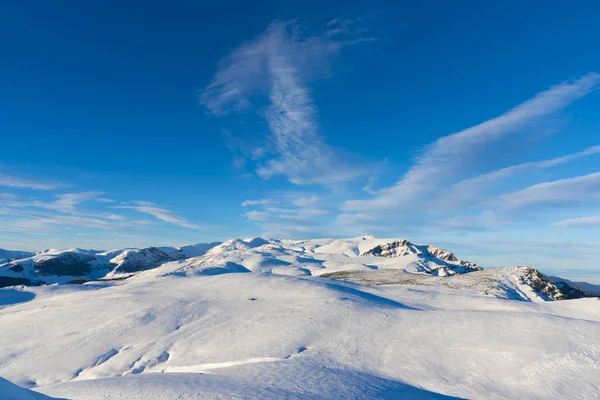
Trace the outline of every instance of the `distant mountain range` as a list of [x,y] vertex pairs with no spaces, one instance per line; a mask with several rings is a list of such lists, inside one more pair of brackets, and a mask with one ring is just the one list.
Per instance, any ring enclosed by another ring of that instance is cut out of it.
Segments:
[[52,249],[37,253],[0,250],[0,287],[19,285],[39,285],[59,283],[81,283],[92,280],[115,280],[126,279],[147,270],[179,275],[211,275],[223,273],[248,272],[303,276],[313,275],[353,281],[364,284],[396,284],[439,285],[452,288],[470,288],[504,298],[530,301],[539,300],[561,300],[595,295],[590,284],[586,290],[566,280],[554,277],[549,279],[533,268],[520,267],[486,270],[471,262],[460,260],[451,251],[430,245],[418,245],[403,239],[386,239],[365,236],[347,239],[282,240],[257,238],[231,240],[224,242],[202,243],[180,247],[163,247],[131,248],[109,251],[75,249],[61,250]]
[[30,257],[36,254],[34,252],[22,251],[16,251],[1,249],[0,247],[0,264],[2,264],[10,261],[16,259],[20,259]]

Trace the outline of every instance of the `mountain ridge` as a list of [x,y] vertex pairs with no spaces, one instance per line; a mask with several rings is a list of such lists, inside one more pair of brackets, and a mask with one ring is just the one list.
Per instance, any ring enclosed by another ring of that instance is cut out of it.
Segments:
[[[491,273],[472,262],[461,260],[451,251],[432,245],[417,245],[405,239],[378,238],[368,235],[346,239],[322,239],[302,240],[253,238],[228,240],[224,242],[201,243],[177,247],[128,248],[108,251],[73,248],[65,250],[52,249],[0,264],[0,286],[37,285],[60,283],[80,283],[92,280],[104,280],[125,279],[145,271],[157,270],[158,274],[173,274],[181,276],[247,272],[302,276],[321,276],[329,278],[380,284],[440,284],[446,287],[470,287],[504,298],[528,301],[536,300],[559,300],[584,297],[587,293],[575,285],[565,282],[555,283],[545,277],[538,271],[529,267],[510,267]],[[401,271],[407,275],[377,273],[382,270]],[[469,282],[481,276],[481,283]],[[390,281],[380,280],[385,276],[389,276]],[[459,278],[466,274],[471,278]],[[458,279],[445,280],[454,277]]]

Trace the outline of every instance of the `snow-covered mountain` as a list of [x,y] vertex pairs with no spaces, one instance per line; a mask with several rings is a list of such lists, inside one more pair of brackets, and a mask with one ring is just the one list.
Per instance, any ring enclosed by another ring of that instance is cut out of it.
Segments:
[[0,248],[0,264],[2,264],[10,261],[16,259],[20,259],[33,256],[35,254],[34,252],[22,251],[7,250],[3,249]]
[[545,301],[575,299],[597,295],[593,293],[585,291],[577,286],[563,282],[553,282],[538,271],[530,267],[506,267],[475,271],[470,273],[444,277],[410,273],[403,270],[353,271],[342,271],[323,275],[330,278],[358,283],[364,285],[399,285],[422,286],[436,286],[458,290],[475,290],[482,294],[489,295],[504,299],[536,302]]
[[[144,271],[117,273],[128,279],[93,281],[77,285],[18,286],[0,289],[0,376],[30,391],[21,390],[0,380],[0,399],[6,392],[37,399],[35,391],[57,398],[80,400],[105,399],[153,400],[194,399],[518,399],[598,398],[600,391],[600,302],[592,297],[566,301],[542,301],[556,296],[555,290],[534,269],[509,267],[442,276],[413,269],[424,254],[411,254],[388,257],[362,254],[392,241],[370,238],[299,241],[253,239],[228,241],[213,247],[203,255],[170,261]],[[364,277],[362,284],[326,278],[330,273]],[[143,260],[161,261],[154,251],[136,252]],[[77,258],[90,263],[83,250]],[[112,260],[122,253],[106,254]],[[529,301],[506,301],[510,298]]]
[[24,254],[24,258],[16,259],[0,264],[0,287],[18,284],[33,285],[57,283],[79,282],[81,281],[124,277],[145,270],[155,268],[169,261],[180,260],[201,255],[211,248],[220,243],[200,243],[200,244],[185,246],[177,248],[171,247],[153,247],[137,249],[126,249],[109,251],[87,250],[77,248],[65,250],[50,249],[39,253]]
[[158,268],[165,274],[174,274],[180,276],[240,272],[270,273],[279,275],[310,276],[324,275],[336,279],[344,279],[362,283],[431,285],[438,284],[451,288],[466,287],[504,298],[530,301],[534,299],[557,300],[585,297],[585,293],[567,282],[552,283],[535,269],[517,267],[487,271],[471,262],[460,260],[450,251],[431,245],[416,245],[404,239],[386,239],[366,236],[348,239],[282,240],[258,238],[229,240],[225,242],[204,243],[177,248],[171,247],[155,247],[106,251],[74,249],[64,250],[48,250],[23,258],[0,264],[0,286],[49,284],[54,283],[80,283],[91,280],[124,279],[144,271]]
[[43,284],[77,282],[89,280],[122,278],[141,271],[156,268],[165,263],[202,256],[202,260],[192,260],[185,265],[201,264],[211,268],[234,263],[251,272],[266,272],[287,275],[314,275],[342,270],[403,269],[412,272],[444,276],[464,273],[482,269],[474,264],[458,260],[451,252],[434,246],[418,246],[405,240],[381,239],[369,236],[350,239],[325,239],[298,241],[256,238],[230,240],[223,243],[204,243],[179,248],[167,247],[155,247],[106,251],[76,249],[60,250],[53,249],[0,264],[0,283],[4,286],[19,284]]
[[419,268],[414,272],[426,272],[433,275],[445,276],[465,273],[482,270],[482,268],[473,263],[465,261],[458,260],[454,254],[445,249],[442,249],[436,246],[421,246],[413,244],[406,240],[399,240],[385,243],[377,246],[361,255],[366,256],[393,257],[402,257],[414,255],[419,256]]

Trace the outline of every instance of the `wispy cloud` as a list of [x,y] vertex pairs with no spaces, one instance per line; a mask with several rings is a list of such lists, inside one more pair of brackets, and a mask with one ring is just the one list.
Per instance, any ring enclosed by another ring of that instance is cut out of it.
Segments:
[[329,201],[315,194],[298,192],[278,193],[272,193],[271,201],[254,205],[257,208],[243,214],[248,220],[260,226],[263,235],[275,237],[306,237],[311,236],[334,235],[335,228],[332,223],[335,215],[336,207]]
[[223,60],[212,81],[201,94],[202,103],[214,115],[221,116],[253,107],[267,99],[268,103],[264,115],[271,134],[272,142],[253,155],[258,175],[266,179],[276,175],[286,176],[290,182],[297,184],[331,184],[351,180],[365,173],[364,167],[346,160],[349,155],[340,158],[337,150],[328,145],[320,134],[317,119],[317,111],[308,84],[315,79],[328,74],[331,61],[345,45],[353,44],[363,40],[350,21],[336,21],[330,24],[326,32],[317,36],[305,36],[301,34],[300,26],[294,22],[273,21],[265,32],[252,41],[237,48]]
[[450,185],[444,192],[444,196],[433,198],[423,203],[425,206],[441,210],[454,210],[468,207],[472,208],[486,206],[490,206],[490,203],[496,201],[494,196],[505,187],[504,182],[510,183],[510,178],[516,177],[539,178],[537,172],[556,167],[590,156],[600,156],[600,146],[592,146],[582,151],[555,158],[538,161],[528,162],[506,167],[471,178],[466,179]]
[[251,210],[253,211],[246,212],[244,215],[248,220],[253,221],[265,221],[269,220],[272,216],[267,212],[263,211]]
[[586,202],[597,202],[600,198],[600,171],[592,174],[549,182],[540,183],[515,192],[502,195],[497,199],[498,205],[501,209],[517,209],[529,207],[556,206],[570,206]]
[[88,192],[72,193],[68,193],[56,195],[56,200],[52,202],[48,203],[36,202],[34,204],[40,207],[51,209],[66,213],[72,213],[77,212],[76,206],[86,201],[97,198],[100,194],[99,192],[89,191]]
[[3,186],[17,188],[22,188],[38,190],[53,190],[62,187],[62,185],[56,183],[39,181],[24,178],[0,173],[0,186]]
[[586,217],[573,218],[564,220],[555,223],[556,226],[573,228],[580,227],[595,227],[600,226],[600,216],[590,216]]
[[[123,215],[112,212],[103,211],[100,207],[104,207],[113,202],[103,201],[102,193],[97,191],[88,191],[84,192],[60,193],[54,195],[52,201],[27,198],[22,198],[12,193],[0,193],[0,232],[5,232],[25,238],[33,235],[37,238],[52,235],[68,236],[68,243],[77,243],[76,236],[80,233],[88,234],[88,230],[97,231],[94,235],[98,237],[100,231],[113,231],[115,235],[128,232],[144,230],[148,231],[153,223],[146,220],[129,220]],[[146,213],[164,221],[186,228],[199,229],[200,227],[178,216],[173,212],[147,202],[135,202],[130,205],[119,207],[113,206],[109,209],[122,208],[127,208]],[[84,208],[83,203],[93,208]]]
[[312,196],[308,197],[302,197],[297,199],[293,201],[293,204],[297,206],[297,207],[306,208],[313,207],[319,203],[320,199],[318,196]]
[[13,203],[8,207],[0,208],[1,222],[0,231],[4,231],[17,232],[23,234],[42,234],[48,232],[55,232],[66,229],[79,228],[91,229],[114,230],[131,228],[133,226],[127,222],[120,219],[114,219],[92,216],[82,213],[58,213],[53,210],[49,210],[29,205],[23,206],[23,203]]
[[551,159],[539,161],[529,162],[507,167],[469,179],[458,182],[454,187],[457,190],[462,190],[471,187],[479,187],[486,184],[495,182],[501,179],[505,179],[513,176],[518,173],[528,170],[535,169],[542,169],[554,167],[588,156],[595,155],[600,155],[600,146],[592,146],[582,151],[575,153]]
[[17,219],[9,224],[9,227],[19,228],[24,232],[46,232],[50,227],[54,230],[66,227],[75,227],[89,229],[95,229],[110,230],[123,229],[129,227],[129,224],[124,224],[102,219],[69,215],[50,215],[39,214],[39,215],[26,218]]
[[115,208],[131,209],[143,213],[151,215],[158,219],[181,227],[199,230],[203,228],[201,226],[191,223],[186,219],[177,215],[173,211],[162,208],[153,203],[144,201],[134,201],[133,205],[123,206],[115,206]]
[[[527,127],[564,108],[576,100],[597,89],[600,82],[600,75],[592,73],[572,82],[565,82],[554,86],[500,116],[464,130],[441,138],[426,147],[406,174],[393,186],[377,191],[372,199],[347,201],[342,208],[348,212],[364,212],[370,210],[385,210],[412,206],[422,201],[439,196],[440,188],[445,188],[482,170],[479,164],[490,164],[477,162],[479,154],[503,138],[527,133]],[[512,170],[505,170],[495,175],[508,174]],[[568,160],[554,160],[556,164]],[[596,147],[589,152],[597,152]]]
[[265,199],[251,200],[247,200],[241,203],[242,207],[247,207],[264,205],[271,204],[275,203],[275,200],[267,198],[263,198]]
[[113,213],[83,210],[79,208],[80,204],[91,201],[97,201],[105,203],[97,199],[103,193],[95,191],[89,191],[85,192],[67,193],[54,195],[56,200],[51,202],[37,201],[38,200],[28,203],[23,203],[20,207],[36,207],[55,211],[59,213],[81,217],[87,217],[102,218],[112,220],[121,220],[125,219],[123,216]]

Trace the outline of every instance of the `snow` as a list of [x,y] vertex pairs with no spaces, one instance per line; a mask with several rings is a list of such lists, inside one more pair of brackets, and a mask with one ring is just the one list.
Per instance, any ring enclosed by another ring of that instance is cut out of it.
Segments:
[[51,400],[52,398],[42,394],[29,390],[20,387],[0,377],[0,392],[2,399],[7,400]]
[[36,253],[24,251],[14,251],[2,249],[0,249],[0,264],[5,263],[11,260],[16,259],[20,259],[32,256]]
[[[390,258],[359,255],[390,241],[368,237],[355,239],[299,241],[252,239],[227,241],[191,258],[171,261],[138,273],[125,280],[90,282],[80,285],[23,286],[0,289],[0,376],[16,384],[53,397],[75,399],[167,399],[218,398],[423,399],[473,398],[494,399],[598,398],[600,387],[600,300],[592,298],[563,301],[547,301],[523,281],[525,269],[513,268],[479,271],[447,277],[410,273],[412,263],[424,260],[417,254]],[[341,273],[360,284],[323,277]]]
[[0,277],[16,278],[28,280],[32,284],[68,283],[68,282],[103,278],[112,279],[127,276],[133,273],[158,267],[166,262],[204,255],[210,249],[221,243],[217,242],[183,246],[178,248],[172,247],[129,248],[109,251],[90,250],[75,248],[65,250],[51,249],[19,259],[15,259],[0,265]]

